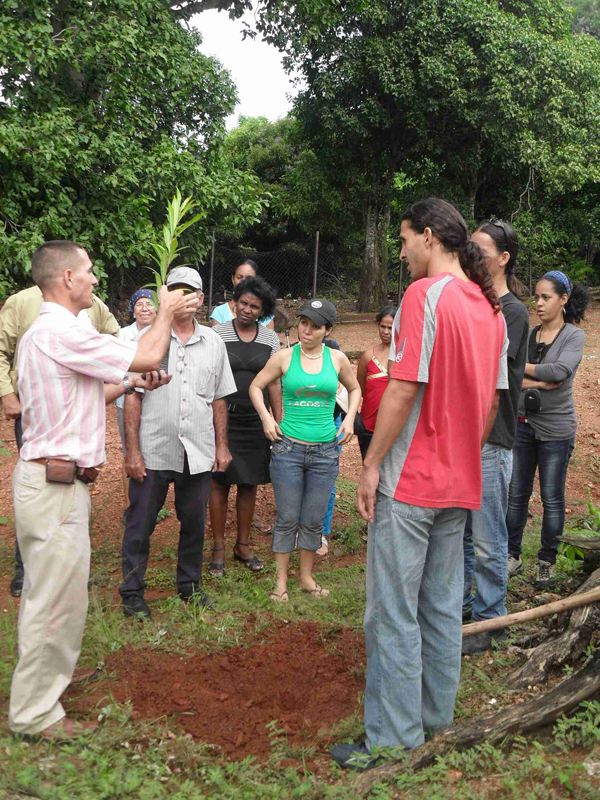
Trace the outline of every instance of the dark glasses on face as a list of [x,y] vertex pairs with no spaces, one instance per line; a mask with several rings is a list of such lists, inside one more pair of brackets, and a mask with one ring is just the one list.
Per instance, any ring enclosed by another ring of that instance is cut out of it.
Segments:
[[185,295],[193,293],[195,290],[186,285],[182,284],[174,284],[167,287],[169,291],[182,290]]

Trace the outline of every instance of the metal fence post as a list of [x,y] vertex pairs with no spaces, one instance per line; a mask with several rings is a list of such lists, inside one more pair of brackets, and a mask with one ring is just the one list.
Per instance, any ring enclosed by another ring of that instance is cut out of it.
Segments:
[[318,230],[316,233],[315,243],[314,264],[313,281],[312,296],[314,300],[316,298],[317,284],[318,259],[319,249],[319,239],[320,233]]
[[403,282],[403,260],[400,260],[399,277],[398,303],[399,307],[401,305],[403,292],[402,286]]
[[212,312],[213,308],[212,302],[213,294],[214,263],[215,239],[215,232],[214,229],[212,233],[211,254],[210,261],[209,284],[209,296],[208,311],[209,317]]
[[529,294],[530,298],[533,294],[532,287],[532,263],[531,250],[529,250]]

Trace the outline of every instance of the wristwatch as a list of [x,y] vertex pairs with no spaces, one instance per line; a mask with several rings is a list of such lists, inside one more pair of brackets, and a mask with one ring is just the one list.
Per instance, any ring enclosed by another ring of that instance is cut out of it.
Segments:
[[125,394],[129,395],[134,393],[136,388],[132,386],[131,383],[130,379],[128,375],[126,375],[123,380],[123,384],[125,388]]

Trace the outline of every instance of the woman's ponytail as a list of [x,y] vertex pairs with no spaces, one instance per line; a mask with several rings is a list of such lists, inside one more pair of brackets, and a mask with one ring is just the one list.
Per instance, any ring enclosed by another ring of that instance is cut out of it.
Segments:
[[472,241],[468,241],[458,252],[460,264],[466,275],[481,288],[482,292],[496,313],[500,310],[500,303],[496,292],[493,285],[493,281],[489,272],[483,255],[478,245]]

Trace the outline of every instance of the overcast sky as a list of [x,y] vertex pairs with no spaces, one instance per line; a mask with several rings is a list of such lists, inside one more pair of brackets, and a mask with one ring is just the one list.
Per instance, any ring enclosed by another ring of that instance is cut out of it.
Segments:
[[[236,125],[239,115],[252,116],[264,116],[273,121],[286,115],[292,105],[285,96],[294,92],[293,88],[283,70],[280,53],[273,47],[263,42],[259,38],[242,40],[242,20],[231,21],[226,13],[210,10],[194,16],[189,23],[201,32],[203,39],[202,51],[208,55],[215,56],[230,73],[238,91],[239,103],[234,113],[227,121],[228,130]],[[249,24],[253,25],[253,17],[251,13],[243,17]]]

